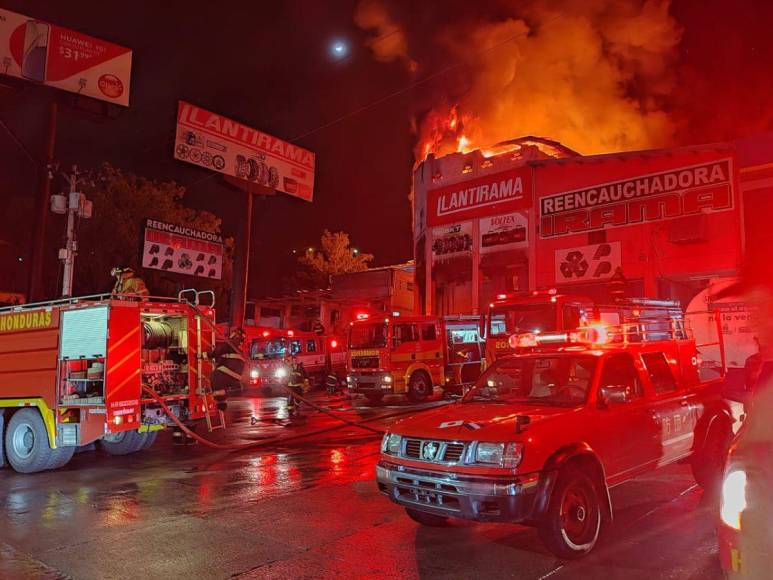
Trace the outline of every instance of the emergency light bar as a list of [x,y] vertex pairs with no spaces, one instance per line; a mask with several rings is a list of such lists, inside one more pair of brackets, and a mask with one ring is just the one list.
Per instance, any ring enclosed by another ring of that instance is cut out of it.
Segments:
[[579,328],[571,332],[533,333],[512,334],[507,341],[512,349],[533,348],[545,345],[562,344],[601,345],[615,343],[627,344],[667,340],[683,340],[689,338],[688,329],[683,318],[669,317],[650,318],[618,325],[609,325],[598,323]]

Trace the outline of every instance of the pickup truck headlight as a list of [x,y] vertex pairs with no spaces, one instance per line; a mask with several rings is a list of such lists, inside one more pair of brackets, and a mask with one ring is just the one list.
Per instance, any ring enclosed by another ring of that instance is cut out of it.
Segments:
[[723,481],[721,493],[721,501],[720,516],[723,523],[737,530],[741,530],[741,515],[747,506],[746,495],[746,491],[747,477],[745,471],[739,469],[728,472]]
[[398,455],[400,450],[401,442],[401,435],[386,433],[383,438],[381,448],[382,453],[394,455]]
[[282,379],[286,377],[287,375],[287,369],[284,367],[279,367],[275,370],[274,374],[274,378],[278,379]]
[[250,377],[253,381],[254,380],[258,379],[260,375],[259,369],[253,367],[250,371]]
[[515,442],[503,443],[495,443],[481,442],[476,445],[475,459],[475,463],[495,466],[507,468],[515,468],[521,462],[523,454],[523,444]]

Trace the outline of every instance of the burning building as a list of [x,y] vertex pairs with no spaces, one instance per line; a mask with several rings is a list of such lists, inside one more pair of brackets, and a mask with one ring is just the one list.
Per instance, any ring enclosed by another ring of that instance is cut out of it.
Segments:
[[714,279],[735,275],[742,261],[744,243],[760,243],[747,238],[746,222],[751,224],[767,211],[766,201],[773,179],[765,159],[773,161],[773,137],[724,144],[583,156],[551,140],[528,137],[503,143],[488,150],[459,151],[438,158],[431,154],[416,166],[414,177],[414,235],[417,300],[421,312],[441,314],[480,313],[499,294],[550,288],[606,299],[611,278],[624,279],[628,295],[680,299],[685,305]]

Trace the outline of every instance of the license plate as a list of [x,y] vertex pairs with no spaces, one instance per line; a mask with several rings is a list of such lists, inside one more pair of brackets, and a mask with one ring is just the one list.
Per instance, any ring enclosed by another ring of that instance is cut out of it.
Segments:
[[424,490],[416,490],[416,499],[421,502],[428,503],[439,503],[439,494],[435,492]]

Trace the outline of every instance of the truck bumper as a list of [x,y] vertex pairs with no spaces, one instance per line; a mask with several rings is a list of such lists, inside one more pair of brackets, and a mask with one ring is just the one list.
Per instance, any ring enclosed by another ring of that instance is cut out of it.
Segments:
[[394,393],[394,381],[386,382],[384,378],[388,377],[392,378],[389,372],[371,372],[369,373],[352,373],[347,376],[347,386],[349,394],[360,393],[364,394],[373,393],[383,393],[387,394]]
[[376,466],[378,489],[396,503],[405,507],[437,515],[486,522],[530,522],[533,518],[539,479],[539,473],[503,479],[491,477],[471,476],[442,472],[435,472],[405,467],[382,460]]

